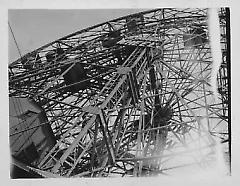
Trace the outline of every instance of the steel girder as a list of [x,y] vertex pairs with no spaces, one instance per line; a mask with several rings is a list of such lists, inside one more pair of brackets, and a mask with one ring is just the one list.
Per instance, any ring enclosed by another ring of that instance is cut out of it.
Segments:
[[[46,45],[26,55],[9,65],[9,96],[27,97],[36,101],[45,111],[57,141],[56,145],[46,154],[44,159],[34,164],[38,169],[66,177],[99,176],[127,175],[142,176],[154,175],[169,172],[174,168],[195,164],[206,166],[206,162],[214,161],[216,141],[225,144],[225,151],[229,153],[230,134],[229,107],[229,87],[230,64],[227,10],[222,7],[219,11],[221,30],[221,40],[223,59],[218,75],[218,85],[219,97],[214,101],[209,82],[212,61],[210,48],[208,40],[207,15],[207,9],[156,9],[120,18],[85,29],[69,35]],[[67,74],[72,74],[77,65],[84,75],[79,77],[77,81],[73,80],[67,82]]]

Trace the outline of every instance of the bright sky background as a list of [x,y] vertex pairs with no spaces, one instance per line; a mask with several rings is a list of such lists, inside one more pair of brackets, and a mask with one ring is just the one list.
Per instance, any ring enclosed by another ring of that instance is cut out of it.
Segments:
[[[14,33],[17,42],[20,49],[22,55],[27,53],[44,45],[50,42],[69,34],[90,26],[110,20],[116,18],[133,13],[138,12],[143,10],[139,9],[90,9],[68,10],[61,10],[33,9],[13,9],[8,11],[8,20]],[[9,28],[9,64],[20,57],[15,43],[14,42],[13,37]]]

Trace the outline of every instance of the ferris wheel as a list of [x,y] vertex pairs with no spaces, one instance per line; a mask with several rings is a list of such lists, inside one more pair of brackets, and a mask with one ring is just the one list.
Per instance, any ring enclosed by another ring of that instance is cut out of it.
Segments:
[[[211,89],[210,80],[212,61],[207,22],[207,9],[178,9],[166,8],[151,10],[130,15],[99,24],[73,33],[39,48],[25,55],[9,65],[9,96],[16,113],[22,111],[14,120],[10,120],[10,137],[12,155],[18,162],[24,160],[30,170],[37,172],[45,177],[100,177],[123,176],[149,176],[173,173],[181,168],[191,166],[203,168],[208,166],[216,160],[216,144],[220,143],[228,156],[231,143],[229,81],[230,76],[229,11],[226,7],[219,9],[219,16],[221,35],[222,63],[217,76],[218,90],[218,97],[214,99]],[[23,140],[31,141],[27,147],[16,143]],[[36,130],[41,130],[45,138],[41,142],[40,135],[36,135]],[[23,108],[23,103],[31,105],[32,110]],[[40,112],[42,119],[38,118]],[[27,152],[35,155],[29,156]],[[14,151],[17,145],[18,150]],[[15,124],[11,125],[16,120]]]

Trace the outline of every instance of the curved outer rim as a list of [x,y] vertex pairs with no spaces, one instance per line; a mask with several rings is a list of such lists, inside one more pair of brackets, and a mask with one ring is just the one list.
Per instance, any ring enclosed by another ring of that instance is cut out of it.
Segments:
[[49,46],[55,43],[60,40],[66,39],[66,38],[74,36],[88,31],[92,29],[94,29],[103,25],[109,22],[112,22],[122,20],[127,18],[128,17],[137,15],[142,14],[144,14],[151,13],[162,9],[151,9],[153,10],[149,10],[136,13],[132,14],[131,14],[114,19],[106,21],[102,23],[88,27],[83,29],[70,34],[55,40],[40,47],[26,54],[9,64],[9,67],[16,64],[17,63],[21,60],[25,58],[26,58],[32,54]]

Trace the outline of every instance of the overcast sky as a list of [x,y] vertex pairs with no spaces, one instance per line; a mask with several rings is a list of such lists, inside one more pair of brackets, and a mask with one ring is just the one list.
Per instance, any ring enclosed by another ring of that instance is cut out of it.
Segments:
[[[8,15],[8,19],[13,31],[22,55],[32,51],[33,50],[52,41],[69,34],[87,27],[129,14],[136,12],[143,11],[139,9],[93,9],[71,10],[61,10],[33,9],[15,9],[13,10],[9,10]],[[15,43],[14,42],[12,35],[9,28],[9,61],[10,63],[20,57]]]

